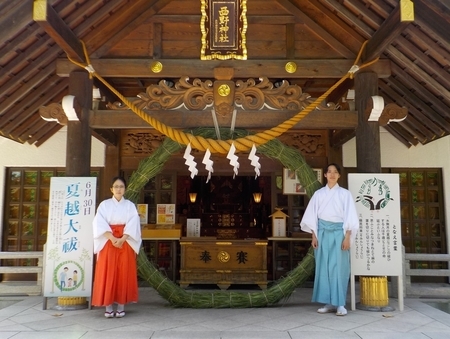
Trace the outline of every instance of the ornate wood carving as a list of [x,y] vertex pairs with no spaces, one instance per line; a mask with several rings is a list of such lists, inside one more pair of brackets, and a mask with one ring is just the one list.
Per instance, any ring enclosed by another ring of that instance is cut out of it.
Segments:
[[159,133],[146,132],[139,132],[127,130],[122,131],[121,144],[121,152],[123,156],[135,155],[139,156],[140,155],[142,156],[150,154],[159,148],[165,137]]
[[235,83],[232,81],[228,81],[218,80],[214,82],[214,105],[216,113],[221,116],[227,116],[232,114],[234,107],[235,87]]
[[[389,103],[383,107],[382,111],[383,112],[379,113],[378,122],[380,126],[385,126],[392,122],[398,122],[402,121],[407,117],[408,111],[406,107],[401,107],[394,103]],[[366,106],[364,112],[367,119],[371,116],[374,105],[373,99],[367,101]]]
[[390,103],[385,106],[381,115],[379,119],[379,122],[380,126],[385,126],[391,122],[398,122],[403,120],[407,117],[408,113],[408,111],[406,107],[401,107],[394,103]]
[[137,100],[133,101],[136,106],[142,109],[154,110],[169,109],[175,109],[183,106],[189,110],[203,110],[213,105],[213,81],[209,80],[203,82],[199,79],[194,79],[192,84],[188,82],[189,78],[185,77],[180,79],[177,83],[174,84],[164,80],[160,81],[158,85],[152,85],[148,87],[145,93],[140,93]]
[[315,156],[313,157],[326,156],[327,154],[327,140],[325,132],[321,131],[305,131],[298,133],[286,133],[277,138],[285,144],[296,149],[300,152],[305,156]]
[[[182,107],[189,110],[205,110],[215,104],[214,89],[214,82],[210,80],[202,81],[199,79],[194,79],[191,84],[188,77],[183,77],[174,84],[166,80],[162,80],[156,85],[152,85],[148,87],[145,93],[140,93],[137,99],[132,102],[141,109],[148,110],[163,110],[178,109]],[[266,77],[262,77],[259,82],[252,78],[245,81],[241,80],[236,81],[234,99],[235,105],[246,111],[259,110],[266,108],[277,110],[285,109],[289,110],[298,111],[302,110],[315,100],[307,93],[303,93],[301,87],[294,85],[290,85],[287,80],[283,80],[274,84]],[[328,103],[325,105],[319,105],[316,109],[323,110],[337,110],[337,105],[333,103]],[[114,103],[107,106],[112,109],[124,109],[123,104],[119,103]]]
[[63,109],[61,104],[57,103],[52,103],[47,106],[43,106],[39,108],[39,113],[44,120],[49,121],[56,121],[60,124],[63,125],[67,125],[68,121],[68,119]]

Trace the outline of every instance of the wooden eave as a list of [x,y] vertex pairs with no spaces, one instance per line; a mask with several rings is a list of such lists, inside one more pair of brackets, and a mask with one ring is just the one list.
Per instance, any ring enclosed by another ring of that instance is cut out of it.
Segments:
[[[166,78],[176,79],[183,76],[214,79],[213,69],[219,65],[235,68],[236,78],[242,79],[266,76],[273,80],[286,79],[313,96],[319,96],[348,71],[364,41],[369,40],[361,61],[365,62],[379,56],[381,60],[371,68],[379,74],[379,92],[386,100],[408,108],[410,114],[404,121],[386,126],[387,131],[408,147],[428,143],[450,134],[450,7],[447,0],[414,0],[415,16],[413,22],[398,22],[399,0],[347,0],[343,2],[329,0],[248,0],[248,61],[203,62],[199,60],[200,42],[199,21],[199,0],[112,0],[108,2],[59,0],[17,0],[0,3],[0,30],[2,34],[0,41],[0,135],[21,143],[25,142],[39,146],[62,127],[54,122],[46,122],[39,118],[38,108],[60,100],[68,91],[67,75],[77,67],[67,60],[67,55],[79,61],[86,59],[79,39],[83,40],[96,71],[126,96],[135,96],[148,86]],[[346,142],[352,135],[355,112],[313,113],[295,129],[329,129],[335,146]],[[114,144],[116,137],[112,130],[118,128],[118,121],[129,124],[121,127],[146,127],[128,111],[115,111],[100,110],[91,112],[91,125],[94,135],[107,144]],[[271,124],[284,119],[295,112],[285,111],[263,112],[241,112],[241,127],[245,128],[269,128]],[[166,121],[170,115],[180,128],[191,126],[193,120],[197,119],[197,125],[209,125],[205,112],[162,111],[154,113]],[[329,101],[338,102],[354,84],[350,80],[345,82],[329,96]],[[44,4],[48,11],[45,19],[33,21],[33,3]],[[165,65],[161,74],[151,74],[149,64],[156,59]],[[284,63],[294,60],[299,66],[296,73],[290,75],[284,71]],[[109,102],[117,97],[97,80],[96,84]],[[262,117],[265,123],[257,125],[246,114]],[[340,115],[347,116],[337,124],[325,122]]]

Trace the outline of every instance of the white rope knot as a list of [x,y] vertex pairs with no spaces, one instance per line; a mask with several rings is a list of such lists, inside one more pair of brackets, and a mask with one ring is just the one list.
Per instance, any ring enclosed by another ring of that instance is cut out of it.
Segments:
[[96,72],[95,71],[92,65],[90,64],[88,65],[85,67],[84,67],[88,72],[92,74],[92,73]]
[[350,68],[349,73],[355,74],[353,73],[356,73],[360,69],[358,65],[354,65]]

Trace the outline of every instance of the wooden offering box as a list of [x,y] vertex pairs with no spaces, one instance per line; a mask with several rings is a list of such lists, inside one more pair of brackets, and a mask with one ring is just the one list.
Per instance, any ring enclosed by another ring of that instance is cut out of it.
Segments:
[[267,287],[267,240],[217,240],[214,238],[183,238],[180,240],[181,250],[180,285],[183,289],[190,284],[216,284],[222,289],[226,289],[232,284],[258,284],[262,290]]

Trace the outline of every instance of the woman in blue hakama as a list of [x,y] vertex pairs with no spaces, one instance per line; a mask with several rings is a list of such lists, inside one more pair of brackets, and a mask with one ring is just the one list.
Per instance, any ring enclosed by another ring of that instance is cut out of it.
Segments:
[[314,249],[316,266],[312,301],[326,304],[317,310],[320,313],[336,312],[336,315],[346,315],[347,311],[345,307],[347,291],[350,274],[350,247],[359,228],[359,222],[353,197],[349,191],[339,186],[337,182],[340,177],[340,167],[334,163],[328,165],[324,174],[328,184],[315,192],[308,205],[300,224],[302,230],[312,234],[312,245]]

